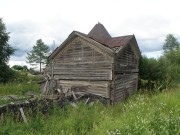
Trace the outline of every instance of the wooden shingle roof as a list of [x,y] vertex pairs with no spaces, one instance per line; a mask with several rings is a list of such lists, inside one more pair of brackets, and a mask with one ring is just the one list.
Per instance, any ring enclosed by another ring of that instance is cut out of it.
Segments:
[[128,44],[130,40],[134,37],[134,35],[130,35],[117,37],[111,37],[111,36],[103,25],[104,24],[99,23],[95,25],[92,29],[92,30],[86,35],[90,38],[98,42],[111,48],[116,47],[118,47],[123,46]]
[[99,23],[95,25],[92,29],[87,35],[88,37],[93,39],[98,42],[102,44],[105,44],[106,41],[112,38],[111,37],[111,36],[106,29],[101,23]]
[[110,48],[114,47],[118,47],[122,46],[127,45],[134,36],[135,35],[126,35],[128,36],[123,36],[111,38],[112,39],[107,40],[105,44],[109,46]]

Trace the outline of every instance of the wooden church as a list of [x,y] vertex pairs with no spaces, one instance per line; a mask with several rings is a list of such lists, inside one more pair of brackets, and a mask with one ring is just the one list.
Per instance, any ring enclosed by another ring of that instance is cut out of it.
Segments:
[[138,65],[141,54],[136,39],[134,35],[121,36],[117,37],[112,37],[101,23],[97,23],[88,34],[80,33],[82,32],[73,31],[68,37],[49,57],[49,58],[52,63],[49,67],[46,68],[46,72],[53,78],[57,80],[58,85],[61,89],[65,91],[69,89],[75,88],[80,89],[87,92],[96,94],[108,99],[113,103],[124,100],[134,92],[137,90],[138,80]]

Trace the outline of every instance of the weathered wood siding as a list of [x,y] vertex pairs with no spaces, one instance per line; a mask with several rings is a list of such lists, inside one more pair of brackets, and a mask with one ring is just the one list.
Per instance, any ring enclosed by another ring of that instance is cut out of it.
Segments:
[[112,67],[113,57],[108,55],[100,49],[98,48],[94,45],[88,42],[87,42],[79,37],[76,37],[76,38],[66,45],[66,47],[61,50],[57,56],[52,60],[53,62],[52,67],[49,67],[50,70],[51,68],[51,72],[49,71],[55,79],[58,79],[61,86],[63,90],[68,89],[70,89],[75,86],[80,88],[96,94],[100,94],[105,97],[109,97],[109,93],[108,89],[109,85],[109,80],[112,80]]
[[74,80],[59,80],[58,84],[61,89],[62,87],[63,92],[65,92],[69,90],[73,90],[72,89],[76,91],[76,90],[79,91],[79,90],[82,91],[87,91],[87,92],[99,95],[103,97],[109,98],[110,97],[109,92],[109,81],[84,81],[80,80],[82,81]]
[[115,84],[115,101],[121,101],[125,99],[135,91],[136,91],[137,87],[138,79],[138,60],[133,51],[130,44],[121,50],[121,51],[117,56],[115,60],[114,78]]
[[119,53],[113,56],[103,51],[103,49],[98,48],[98,46],[91,43],[79,37],[76,37],[63,48],[61,50],[52,60],[52,64],[44,70],[48,73],[54,78],[58,80],[58,84],[60,88],[64,91],[71,90],[71,89],[84,90],[88,92],[100,95],[107,98],[111,98],[112,102],[122,101],[132,94],[137,89],[138,79],[138,62],[139,56],[137,55],[132,42],[124,47],[118,49],[121,49]]
[[77,80],[112,80],[112,57],[108,55],[107,55],[101,50],[97,48],[93,45],[85,41],[78,37],[77,37],[63,49],[55,59],[53,59],[53,74],[54,78],[58,79]]

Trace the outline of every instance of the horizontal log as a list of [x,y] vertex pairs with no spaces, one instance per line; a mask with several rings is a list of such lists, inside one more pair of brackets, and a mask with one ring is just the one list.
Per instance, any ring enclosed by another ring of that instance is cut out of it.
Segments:
[[105,80],[103,81],[108,80],[112,80],[112,77],[82,77],[68,76],[54,75],[54,78],[57,79],[70,80],[103,80],[101,81]]
[[139,69],[123,69],[125,70],[121,69],[118,69],[117,71],[116,69],[114,73],[116,74],[123,73],[134,73],[135,71],[135,73],[139,72]]
[[61,84],[68,84],[77,85],[75,84],[84,86],[87,85],[85,86],[89,85],[100,86],[108,86],[109,82],[110,81],[86,81],[72,80],[74,81],[70,80],[59,80],[58,82]]
[[70,76],[64,75],[66,76],[58,75],[54,75],[54,78],[57,79],[71,80],[112,80],[112,78],[108,77],[103,77],[105,76],[99,77],[99,76],[97,77],[93,76],[95,77],[89,76],[84,76],[86,77],[82,76],[77,76],[79,77],[74,76]]
[[60,80],[59,79],[58,84],[62,86],[63,90],[68,89],[72,89],[70,88],[75,87],[76,89],[76,87],[91,93],[94,93],[103,95],[104,97],[108,97],[109,99],[109,94],[108,90],[109,86],[109,82],[107,81],[76,81],[78,80],[74,81],[64,80]]
[[[102,62],[98,64],[95,64],[84,63],[80,64],[73,64],[65,65],[63,66],[69,67],[74,67],[72,66],[79,67],[104,67],[104,66],[108,67],[112,67],[111,63],[109,62]],[[61,64],[59,65],[58,63],[54,63],[54,67],[55,67],[58,66],[56,67],[62,66]]]

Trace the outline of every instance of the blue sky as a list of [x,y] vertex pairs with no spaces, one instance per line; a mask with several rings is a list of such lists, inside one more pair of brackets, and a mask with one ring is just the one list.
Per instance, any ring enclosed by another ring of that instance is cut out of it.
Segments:
[[28,52],[31,50],[33,45],[35,45],[36,41],[41,38],[47,45],[51,47],[54,39],[56,46],[59,46],[68,36],[73,30],[79,31],[87,34],[96,23],[101,22],[106,28],[112,36],[120,36],[133,34],[135,35],[140,48],[141,52],[149,57],[159,57],[162,52],[162,46],[165,39],[166,35],[170,33],[174,35],[179,41],[180,37],[179,27],[180,21],[180,10],[179,6],[180,4],[180,0],[0,0],[0,16],[3,20],[7,27],[7,31],[11,33],[10,36],[10,44],[17,50],[10,60],[10,64],[19,62],[23,66],[25,63],[27,51]]

